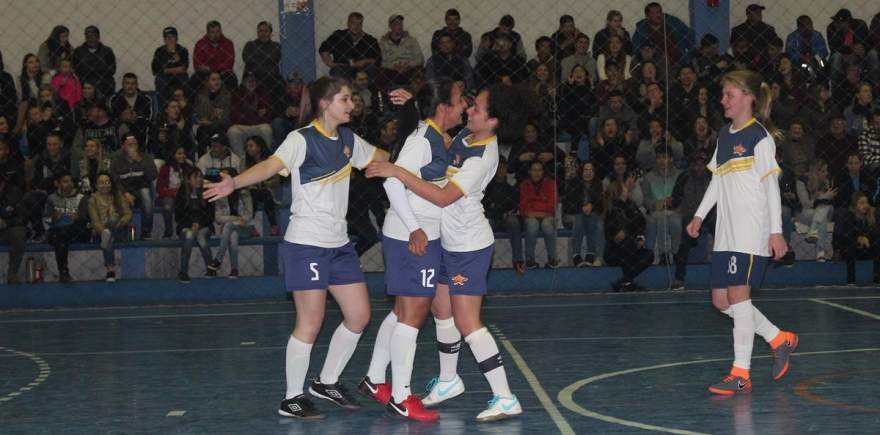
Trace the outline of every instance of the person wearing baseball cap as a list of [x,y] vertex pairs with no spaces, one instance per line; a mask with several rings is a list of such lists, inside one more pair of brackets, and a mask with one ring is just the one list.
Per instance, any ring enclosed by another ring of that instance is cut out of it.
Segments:
[[842,8],[831,18],[832,22],[826,27],[826,32],[829,48],[831,52],[830,61],[832,69],[832,80],[839,82],[844,80],[845,72],[845,65],[848,61],[847,59],[857,44],[861,44],[865,52],[863,66],[867,66],[870,81],[876,82],[880,68],[880,64],[876,50],[870,50],[871,46],[869,42],[869,30],[865,21],[854,18],[849,9]]
[[382,36],[379,41],[383,64],[377,84],[381,89],[388,86],[409,84],[411,72],[416,68],[424,64],[424,57],[418,41],[403,29],[404,17],[398,14],[392,14],[388,20],[389,32]]
[[151,67],[155,80],[155,88],[160,98],[160,107],[169,96],[171,90],[175,88],[185,86],[188,81],[189,52],[186,48],[178,44],[178,30],[172,26],[164,27],[162,32],[164,44],[158,47],[154,52]]
[[730,41],[731,45],[740,40],[744,40],[749,41],[748,55],[751,59],[761,55],[762,47],[765,47],[778,36],[773,26],[767,24],[762,21],[762,11],[766,8],[758,4],[749,4],[746,9],[746,21],[736,26],[731,30]]
[[97,26],[91,25],[84,29],[85,42],[73,51],[73,66],[77,76],[81,82],[92,82],[102,95],[112,95],[115,90],[116,57],[112,49],[102,44],[100,37],[100,31]]
[[211,135],[209,140],[210,144],[209,152],[201,156],[197,162],[197,166],[205,174],[205,178],[211,180],[218,180],[221,169],[232,168],[241,171],[241,158],[230,150],[228,146],[228,139],[225,133],[221,132],[216,132]]

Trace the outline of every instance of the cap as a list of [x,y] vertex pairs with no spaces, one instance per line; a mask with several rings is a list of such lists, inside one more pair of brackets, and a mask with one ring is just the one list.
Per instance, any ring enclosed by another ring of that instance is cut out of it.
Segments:
[[388,24],[391,25],[394,21],[399,20],[402,22],[404,19],[404,17],[402,15],[398,14],[394,14],[390,16],[388,20]]
[[298,71],[294,71],[289,74],[287,78],[287,82],[298,82],[302,81],[302,77],[300,73]]
[[219,144],[225,146],[228,144],[227,138],[225,134],[221,133],[217,132],[219,133],[214,133],[210,138],[210,144]]
[[767,8],[763,6],[758,4],[751,4],[747,6],[746,10],[747,12],[762,11]]
[[172,35],[176,37],[178,37],[178,32],[176,28],[172,26],[168,26],[163,29],[163,37],[170,35]]
[[852,15],[849,9],[843,8],[838,11],[833,17],[831,17],[833,21],[847,21],[851,19],[852,19]]

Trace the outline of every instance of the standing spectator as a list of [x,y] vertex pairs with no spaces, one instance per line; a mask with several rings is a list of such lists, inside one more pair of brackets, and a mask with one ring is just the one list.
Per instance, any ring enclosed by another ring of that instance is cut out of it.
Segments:
[[228,89],[223,85],[221,74],[217,72],[211,72],[201,92],[197,95],[194,105],[194,112],[199,124],[196,134],[197,141],[199,145],[199,153],[203,153],[209,138],[215,134],[220,133],[225,134],[230,125],[231,103],[231,95]]
[[871,205],[867,196],[861,191],[852,196],[848,211],[840,225],[836,226],[836,238],[841,238],[842,256],[846,260],[847,274],[847,285],[855,285],[855,260],[872,260],[873,272],[873,284],[880,284],[880,229],[877,224],[876,217],[876,209]]
[[164,44],[155,49],[151,64],[151,69],[155,79],[155,87],[159,100],[163,102],[171,97],[171,90],[178,87],[183,87],[187,85],[188,79],[189,52],[186,48],[178,44],[178,30],[174,27],[170,26],[163,29],[163,36]]
[[[253,225],[253,203],[248,189],[241,189],[232,193],[229,197],[221,198],[214,203],[215,213],[215,222],[220,228],[220,244],[214,260],[209,263],[208,268],[216,273],[221,266],[227,250],[230,256],[230,270],[228,279],[237,279],[239,275],[238,250],[240,238],[246,238],[256,231]],[[237,171],[230,169],[222,171],[232,177],[237,176]]]
[[424,64],[424,56],[417,40],[403,29],[404,16],[396,14],[390,17],[388,23],[389,31],[381,37],[379,43],[383,64],[378,82],[379,88],[383,89],[397,85],[408,85],[411,79],[411,75],[415,68],[420,67]]
[[609,184],[605,191],[604,200],[606,240],[605,261],[609,266],[621,266],[623,275],[611,285],[615,291],[635,291],[641,288],[633,282],[639,274],[650,266],[653,260],[653,253],[645,247],[645,219],[637,204],[631,197],[634,190],[638,187],[635,177],[630,176],[623,181],[616,179]]
[[507,232],[509,236],[512,254],[511,258],[514,270],[520,274],[524,272],[523,245],[522,247],[521,224],[517,212],[519,205],[519,190],[508,182],[507,171],[507,161],[502,155],[499,159],[498,167],[494,179],[486,186],[483,202],[487,217],[494,232]]
[[[276,211],[277,205],[276,199],[273,190],[281,184],[280,175],[276,175],[262,182],[248,187],[255,211],[261,205],[270,226],[270,236],[274,237],[279,235],[279,230]],[[244,170],[245,170],[268,158],[269,158],[269,150],[266,142],[259,136],[252,136],[246,141]]]
[[645,19],[639,21],[636,26],[636,30],[633,36],[633,47],[641,47],[645,41],[651,40],[657,49],[661,58],[668,57],[669,64],[675,68],[682,60],[686,59],[694,44],[694,31],[677,17],[664,13],[659,3],[653,2],[645,6]]
[[433,80],[446,78],[455,81],[464,81],[466,89],[473,89],[475,85],[473,71],[467,58],[462,56],[455,46],[455,40],[451,35],[441,34],[437,39],[437,51],[426,61],[425,67],[427,80]]
[[50,195],[47,202],[47,213],[50,223],[48,242],[54,249],[55,258],[60,282],[65,283],[72,281],[68,265],[69,244],[77,242],[86,242],[89,238],[87,227],[87,216],[80,215],[81,205],[84,195],[77,191],[73,178],[70,173],[59,175],[55,180],[56,188],[55,192]]
[[575,43],[578,36],[583,33],[575,26],[574,18],[570,15],[561,15],[559,22],[559,28],[550,37],[556,52],[557,59],[562,59],[575,53]]
[[607,80],[608,77],[605,71],[607,65],[616,65],[623,74],[623,80],[631,79],[630,70],[632,58],[623,51],[623,40],[617,35],[608,36],[607,49],[598,55],[596,61],[596,65],[598,77],[596,80]]
[[196,153],[197,146],[192,132],[193,128],[192,123],[182,115],[179,102],[169,98],[164,104],[163,110],[157,118],[157,124],[154,129],[154,137],[151,143],[151,153],[160,160],[170,161],[179,148],[183,148],[187,157],[193,159]]
[[817,142],[816,153],[817,158],[828,162],[829,166],[835,168],[841,168],[845,166],[846,162],[845,158],[851,151],[857,151],[861,149],[860,143],[856,136],[850,135],[847,131],[845,118],[839,114],[834,114],[830,122],[829,132]]
[[77,75],[83,82],[88,81],[94,84],[101,94],[106,96],[113,95],[115,88],[116,59],[113,50],[101,42],[100,31],[97,26],[91,25],[84,29],[85,42],[73,51],[73,65]]
[[195,45],[193,52],[193,59],[194,73],[190,80],[190,89],[196,90],[201,88],[203,83],[211,73],[219,73],[225,86],[231,90],[237,88],[238,80],[233,70],[235,58],[235,50],[233,42],[223,35],[221,26],[218,21],[212,20],[206,24],[206,34]]
[[492,51],[479,58],[476,68],[476,71],[479,78],[479,83],[478,87],[481,89],[497,83],[503,83],[509,85],[519,84],[528,78],[528,67],[527,69],[525,58],[515,53],[513,50],[512,42],[508,34],[500,34],[493,38],[494,43]]
[[872,113],[880,107],[875,101],[873,95],[873,88],[871,84],[867,82],[861,82],[856,89],[856,93],[851,105],[844,110],[844,116],[846,119],[848,133],[857,136],[868,127]]
[[115,240],[124,240],[127,236],[128,226],[132,219],[132,213],[128,203],[114,184],[109,174],[104,173],[99,175],[97,179],[97,190],[89,197],[88,208],[90,223],[93,232],[100,240],[100,246],[103,252],[104,261],[107,282],[115,282],[116,278],[115,267],[114,244]]
[[209,151],[200,157],[197,163],[198,167],[208,180],[219,179],[221,170],[225,168],[241,169],[241,158],[230,150],[228,144],[228,140],[224,134],[220,133],[216,133],[209,138],[210,146]]
[[307,88],[299,73],[293,71],[287,79],[284,96],[275,110],[276,116],[271,125],[273,133],[273,149],[278,147],[290,132],[303,125],[307,110],[303,109],[308,105]]
[[[864,20],[854,18],[849,9],[842,8],[832,18],[832,22],[826,27],[826,35],[831,54],[829,59],[831,68],[831,78],[833,82],[841,80],[844,73],[844,65],[853,55],[857,45],[861,45],[862,48],[869,47],[869,29]],[[871,79],[875,81],[877,71],[880,66],[876,52],[865,53],[867,63],[872,74]]]
[[191,168],[184,175],[185,179],[175,197],[174,214],[177,225],[177,233],[184,242],[181,250],[180,265],[178,280],[183,283],[190,283],[190,278],[188,272],[193,245],[198,244],[206,269],[206,278],[216,276],[216,272],[209,268],[212,259],[208,239],[212,231],[214,216],[214,203],[206,200],[202,197],[203,183],[203,173],[197,168]]
[[598,81],[598,76],[596,60],[590,52],[590,38],[584,34],[579,34],[575,43],[575,50],[571,55],[561,59],[561,74],[568,75],[572,73],[575,66],[580,65],[584,67],[588,74],[588,79],[591,85]]
[[110,172],[114,182],[121,192],[124,199],[129,207],[138,207],[141,212],[142,223],[141,240],[150,240],[152,230],[154,201],[152,189],[152,184],[157,178],[157,169],[152,156],[143,152],[136,137],[128,134],[125,138],[121,152],[117,153],[111,162],[111,168]]
[[593,44],[592,51],[595,57],[607,50],[609,37],[615,35],[619,37],[623,43],[623,52],[627,55],[633,55],[633,47],[630,35],[628,31],[622,27],[622,14],[616,10],[611,10],[607,13],[606,20],[606,27],[598,31],[593,38]]
[[14,125],[17,118],[19,97],[16,88],[15,81],[10,73],[5,70],[5,65],[3,59],[2,52],[0,52],[0,116],[4,116],[10,125]]
[[59,69],[51,81],[52,86],[55,90],[60,98],[67,104],[72,111],[82,97],[82,87],[79,78],[74,74],[70,59],[66,59],[59,62]]
[[245,76],[240,87],[232,96],[231,119],[232,124],[228,130],[228,136],[233,152],[240,156],[244,155],[245,141],[247,137],[254,135],[260,136],[268,143],[272,142],[271,115],[271,105],[269,97],[259,88],[256,75],[249,72]]
[[513,30],[515,26],[515,20],[511,15],[507,14],[500,19],[498,26],[494,29],[481,35],[480,41],[475,58],[478,64],[484,56],[495,50],[496,44],[496,39],[504,35],[510,43],[511,51],[525,60],[526,54],[522,40],[521,35]]
[[827,229],[827,224],[832,218],[834,200],[837,195],[837,189],[831,185],[827,163],[820,159],[812,161],[807,177],[797,181],[797,195],[802,209],[797,219],[802,223],[809,226],[806,241],[810,243],[817,243],[816,261],[823,262],[832,257],[831,237]]
[[[23,193],[20,185],[12,184],[7,178],[5,173],[0,173],[0,243],[10,245],[7,273],[7,284],[12,285],[20,284],[19,271],[26,247],[28,212],[23,202]],[[0,151],[0,160],[2,158],[2,151]],[[5,148],[0,144],[0,150]]]
[[30,184],[31,189],[24,197],[25,206],[29,211],[30,222],[35,240],[43,241],[45,233],[42,217],[48,195],[55,189],[54,182],[59,175],[71,172],[70,156],[63,147],[63,141],[60,132],[53,131],[46,137],[45,149],[33,161],[33,174]]
[[533,162],[529,169],[529,178],[521,183],[519,188],[520,196],[519,215],[523,219],[525,230],[525,255],[526,261],[525,266],[528,270],[538,268],[539,264],[535,260],[535,251],[537,238],[539,231],[543,234],[548,260],[545,267],[555,269],[558,264],[556,258],[556,227],[555,212],[557,196],[555,181],[551,176],[545,176],[543,163]]
[[812,19],[806,15],[800,15],[796,21],[796,30],[790,33],[786,38],[786,53],[791,57],[794,62],[799,64],[804,63],[811,65],[815,65],[817,59],[826,59],[829,53],[825,40],[819,32],[814,30]]
[[178,191],[182,184],[186,182],[185,174],[189,173],[192,167],[192,163],[187,159],[186,151],[183,146],[178,146],[162,166],[159,172],[157,182],[157,190],[158,204],[161,208],[164,225],[163,239],[170,239],[174,233],[173,219],[175,200]]
[[20,100],[16,122],[15,132],[22,132],[27,120],[29,110],[32,102],[36,101],[39,97],[40,88],[45,84],[49,84],[52,78],[50,71],[43,71],[37,56],[31,53],[27,53],[23,58],[22,62],[21,73],[18,77],[17,87],[19,91]]
[[257,27],[257,38],[246,43],[242,52],[242,58],[245,64],[245,75],[252,72],[256,79],[262,93],[270,97],[273,106],[282,98],[284,91],[284,81],[280,73],[281,51],[281,44],[272,40],[272,26],[266,21],[261,21]]
[[149,147],[150,131],[154,122],[154,108],[152,98],[140,90],[138,86],[138,77],[132,73],[126,73],[123,77],[122,89],[111,97],[110,105],[113,118],[119,123],[120,131],[120,136],[130,133],[135,135],[139,143]]
[[857,141],[858,145],[858,151],[864,164],[872,173],[880,175],[880,109],[875,109],[871,116],[871,123],[858,137]]
[[[686,219],[694,216],[711,181],[711,173],[707,170],[708,152],[702,149],[698,149],[689,155],[689,164],[687,172],[682,172],[675,182],[670,206],[681,217]],[[684,289],[684,282],[690,250],[697,245],[699,239],[687,237],[686,229],[682,228],[679,247],[674,256],[675,266],[675,277],[671,287],[674,291]],[[714,228],[714,214],[707,216],[708,224],[702,227],[711,232]]]
[[110,153],[105,150],[101,142],[98,139],[90,138],[85,140],[83,155],[75,165],[72,165],[72,173],[75,180],[79,180],[79,184],[78,188],[81,194],[91,194],[95,189],[97,180],[97,176],[101,173],[109,173],[111,164]]
[[[605,240],[603,214],[603,193],[601,180],[597,175],[593,162],[587,161],[581,167],[580,174],[577,174],[577,167],[574,158],[568,157],[566,161],[565,180],[559,185],[562,192],[562,205],[564,221],[568,219],[572,224],[572,233],[569,243],[569,257],[573,267],[593,266],[598,267],[604,265]],[[581,255],[581,245],[586,235],[586,253]],[[571,172],[575,172],[573,178]]]
[[62,59],[71,59],[73,50],[69,42],[69,30],[66,26],[60,25],[56,25],[51,32],[49,37],[40,46],[37,55],[41,69],[48,72],[53,73],[57,70],[59,64]]
[[460,26],[461,20],[460,13],[455,8],[446,10],[445,17],[446,26],[434,32],[431,43],[432,55],[436,55],[441,51],[439,43],[442,36],[447,35],[453,38],[455,53],[459,56],[465,59],[470,58],[473,48],[473,43],[471,35]]
[[658,260],[660,264],[672,264],[673,255],[679,250],[683,228],[682,221],[682,215],[674,208],[672,196],[676,181],[682,172],[672,165],[672,157],[668,150],[659,146],[656,150],[656,166],[645,175],[642,188],[645,195],[645,204],[649,211],[647,218],[647,232],[646,247],[661,255]]
[[759,56],[762,47],[766,46],[773,40],[778,37],[773,26],[767,24],[762,21],[762,14],[765,7],[757,4],[749,4],[746,9],[746,21],[732,28],[730,36],[730,41],[748,41],[749,45],[748,51],[750,57],[754,59]]
[[329,74],[333,76],[341,76],[353,79],[355,73],[362,70],[367,72],[371,79],[375,77],[382,60],[381,50],[378,42],[375,37],[364,32],[363,27],[364,16],[358,12],[351,12],[348,17],[347,28],[334,31],[320,46],[318,51],[324,64],[330,69]]

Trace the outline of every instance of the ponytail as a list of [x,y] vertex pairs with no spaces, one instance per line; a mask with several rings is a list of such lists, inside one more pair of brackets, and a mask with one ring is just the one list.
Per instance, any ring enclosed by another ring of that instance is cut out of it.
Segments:
[[760,87],[760,91],[754,105],[757,110],[754,114],[757,119],[765,128],[775,141],[780,141],[784,139],[784,134],[773,123],[771,119],[771,111],[773,100],[772,90],[770,85],[762,80]]
[[726,73],[722,78],[722,83],[728,83],[753,96],[752,111],[753,115],[764,127],[775,141],[781,141],[784,137],[783,133],[773,125],[771,118],[771,112],[773,99],[771,86],[763,80],[761,75],[753,71],[747,70],[737,70]]

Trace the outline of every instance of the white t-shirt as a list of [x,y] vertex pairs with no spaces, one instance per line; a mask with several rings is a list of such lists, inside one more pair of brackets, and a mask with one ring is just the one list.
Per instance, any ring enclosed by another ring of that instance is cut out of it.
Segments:
[[441,245],[445,250],[457,252],[468,252],[480,250],[490,246],[494,243],[494,234],[483,209],[482,200],[486,188],[495,176],[499,159],[497,138],[493,136],[471,144],[468,138],[469,131],[465,128],[454,139],[449,151],[449,165],[446,178],[463,192],[464,196],[442,209],[441,230]]

